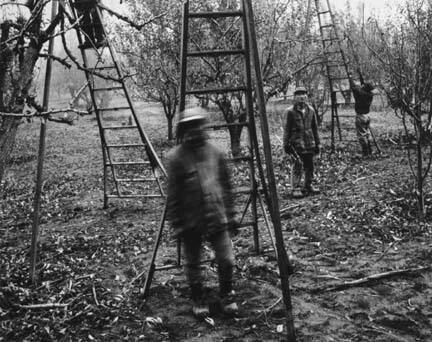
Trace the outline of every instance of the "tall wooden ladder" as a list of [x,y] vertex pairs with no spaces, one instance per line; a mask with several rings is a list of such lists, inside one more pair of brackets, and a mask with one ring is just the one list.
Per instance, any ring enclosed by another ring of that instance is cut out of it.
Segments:
[[341,39],[338,33],[334,15],[331,9],[329,0],[315,0],[315,5],[316,9],[323,50],[324,60],[326,67],[326,72],[329,84],[331,105],[331,144],[333,152],[335,148],[335,132],[337,127],[339,140],[342,140],[342,134],[340,118],[345,117],[351,119],[350,122],[354,123],[355,114],[351,115],[339,115],[338,108],[341,104],[349,104],[351,96],[350,85],[349,61],[344,52]]
[[[256,124],[254,115],[252,65],[255,67],[255,74],[259,69],[259,62],[255,36],[252,6],[250,0],[241,0],[241,9],[235,9],[207,12],[191,12],[188,0],[183,5],[183,16],[181,58],[180,100],[179,107],[180,111],[186,109],[186,96],[213,94],[223,94],[235,92],[240,92],[244,94],[246,111],[246,119],[242,121],[229,123],[211,123],[207,126],[207,130],[222,130],[222,132],[235,128],[242,127],[248,131],[248,148],[245,154],[237,157],[229,158],[229,162],[236,164],[241,163],[246,163],[249,170],[249,185],[247,189],[238,188],[233,192],[239,195],[247,195],[247,200],[239,227],[248,227],[252,226],[254,239],[254,253],[263,252],[258,241],[258,226],[257,203],[258,201],[274,248],[277,252],[277,257],[281,274],[283,294],[284,300],[287,304],[289,315],[287,328],[292,341],[294,334],[291,312],[291,301],[289,291],[288,275],[292,270],[284,247],[280,225],[280,217],[272,165],[268,132],[263,133],[266,167],[269,176],[265,177],[259,148]],[[241,22],[241,30],[243,34],[242,46],[225,49],[201,49],[198,45],[193,49],[189,49],[190,38],[189,34],[190,20],[209,20],[214,21],[222,18],[238,18]],[[191,88],[188,82],[188,61],[195,62],[200,59],[214,59],[227,57],[241,58],[243,66],[243,84],[225,84],[197,89]],[[161,242],[163,225],[162,223],[155,242],[153,253],[144,286],[144,297],[148,296],[154,272],[180,266],[180,253],[178,253],[177,265],[166,265],[157,267],[155,263],[158,249]],[[261,77],[256,76],[256,89],[259,94],[258,99],[260,112],[261,125],[262,132],[268,128],[266,119],[264,97]],[[273,239],[261,194],[264,195],[273,224],[276,242]],[[249,207],[251,208],[251,222],[242,222]]]
[[[260,251],[260,247],[258,223],[258,204],[263,205],[262,195],[266,189],[265,179],[261,188],[258,184],[256,168],[262,168],[260,153],[256,154],[258,143],[255,126],[255,121],[253,113],[252,82],[250,63],[249,43],[244,33],[242,47],[235,49],[203,50],[199,47],[189,50],[189,28],[191,20],[217,20],[221,18],[241,18],[243,26],[241,30],[245,31],[244,11],[240,10],[231,10],[215,12],[190,12],[189,1],[185,1],[183,7],[182,43],[181,48],[180,94],[179,109],[181,113],[186,107],[186,96],[203,96],[213,94],[226,94],[236,92],[241,92],[245,94],[247,111],[246,120],[228,123],[219,123],[211,122],[205,127],[209,131],[221,131],[225,133],[232,129],[245,129],[248,134],[248,143],[247,152],[227,159],[229,164],[242,168],[246,166],[249,171],[249,186],[237,187],[232,190],[236,199],[246,196],[246,202],[238,228],[253,227],[254,251],[257,255]],[[245,83],[241,84],[218,87],[210,87],[198,89],[188,88],[188,63],[196,63],[198,59],[228,57],[242,57],[244,68],[243,72]],[[152,272],[147,277],[143,295],[147,297],[153,272],[159,270],[164,270],[181,266],[180,244],[178,245],[177,264],[169,266],[156,267],[153,259],[151,265]],[[161,236],[161,231],[154,250],[155,259]],[[245,219],[250,208],[251,213],[250,218],[246,223]],[[267,215],[262,205],[263,215]]]
[[[82,61],[92,102],[93,110],[96,116],[100,135],[103,159],[104,197],[104,207],[107,207],[110,198],[156,198],[164,196],[160,177],[166,177],[166,172],[139,119],[137,110],[133,102],[126,82],[128,76],[123,73],[114,48],[110,42],[97,1],[70,0],[69,4],[75,20],[81,19],[81,25],[76,27],[77,37],[82,57]],[[92,27],[84,27],[82,8],[79,12],[76,6],[78,2],[87,4],[86,10],[92,13]],[[98,39],[89,35],[90,30],[100,30]],[[108,101],[109,105],[104,105],[104,99]]]

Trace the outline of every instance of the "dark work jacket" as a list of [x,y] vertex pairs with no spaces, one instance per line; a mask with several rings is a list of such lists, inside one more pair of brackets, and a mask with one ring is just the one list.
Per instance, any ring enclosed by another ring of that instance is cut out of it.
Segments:
[[304,115],[296,106],[288,108],[286,115],[286,124],[284,132],[284,148],[285,152],[289,153],[290,147],[294,148],[297,153],[314,153],[316,146],[320,144],[317,120],[315,112],[311,106],[307,105]]
[[360,86],[354,85],[351,87],[352,89],[355,102],[355,110],[356,114],[365,114],[369,113],[371,104],[373,99],[373,94],[370,92],[363,90]]
[[186,142],[174,148],[168,156],[168,182],[167,217],[174,229],[175,236],[181,237],[184,232],[195,232],[205,235],[210,235],[227,228],[228,222],[232,220],[234,214],[233,209],[233,201],[228,169],[223,154],[206,140],[200,147],[192,146]]

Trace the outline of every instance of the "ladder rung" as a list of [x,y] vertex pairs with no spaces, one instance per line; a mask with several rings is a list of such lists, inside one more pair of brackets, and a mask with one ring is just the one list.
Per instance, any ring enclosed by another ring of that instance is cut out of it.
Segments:
[[246,223],[241,223],[237,225],[236,224],[236,228],[243,228],[251,226],[255,225],[254,224],[253,222],[244,222]]
[[163,195],[159,194],[140,195],[111,195],[113,194],[105,196],[108,198],[159,198],[164,197]]
[[231,88],[216,88],[198,89],[194,89],[187,91],[186,92],[187,95],[208,94],[206,93],[224,93],[242,91],[246,91],[246,87],[233,87]]
[[348,80],[348,77],[347,76],[343,76],[337,77],[331,76],[329,77],[333,80]]
[[106,166],[113,166],[130,165],[150,165],[150,162],[140,161],[141,162],[135,161],[137,162],[115,162],[107,163]]
[[135,147],[142,147],[146,146],[143,144],[107,144],[106,146],[109,148],[118,148]]
[[116,179],[116,182],[128,182],[132,183],[145,182],[153,182],[158,180],[155,178],[138,178],[134,179],[132,178],[130,179]]
[[113,65],[111,66],[106,66],[94,67],[93,70],[106,70],[113,69],[117,68]]
[[192,12],[188,14],[189,19],[190,18],[213,18],[232,17],[240,17],[244,14],[243,13],[242,11],[221,11],[215,12],[217,11],[213,12]]
[[108,87],[94,88],[93,91],[104,91],[119,90],[124,88],[121,86],[114,86],[112,87]]
[[209,129],[218,130],[225,128],[237,126],[246,126],[246,128],[249,124],[249,122],[239,122],[235,123],[230,123],[211,125],[207,125],[203,128],[205,129]]
[[[339,118],[354,118],[357,116],[353,115],[338,115]],[[345,104],[344,102],[343,104]]]
[[247,161],[253,160],[251,156],[241,156],[243,157],[239,157],[229,158],[228,161],[230,162]]
[[337,41],[340,39],[336,38],[323,38],[322,41],[326,41],[324,42],[331,41]]
[[326,14],[327,13],[332,13],[328,10],[324,11],[322,11],[318,12],[318,15]]
[[331,24],[325,24],[327,25],[322,25],[321,27],[322,29],[325,28],[333,27],[335,25]]
[[253,191],[253,189],[245,187],[242,187],[238,188],[234,188],[232,192],[233,192],[234,195],[243,194],[251,194]]
[[113,111],[126,110],[130,110],[132,109],[128,106],[121,106],[123,107],[119,107],[103,108],[99,108],[96,110],[101,111]]
[[236,50],[217,50],[201,51],[197,51],[189,52],[188,51],[187,56],[192,57],[211,57],[224,56],[235,55],[244,54],[245,51],[242,49],[238,49]]
[[102,127],[102,129],[107,130],[114,130],[129,129],[133,129],[138,127],[135,125],[125,125],[123,126],[108,126]]
[[340,50],[335,50],[337,51],[324,51],[324,54],[342,54]]

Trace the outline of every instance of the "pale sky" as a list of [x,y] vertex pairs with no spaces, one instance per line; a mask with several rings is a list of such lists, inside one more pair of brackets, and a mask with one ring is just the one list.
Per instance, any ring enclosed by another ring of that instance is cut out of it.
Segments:
[[[361,14],[361,9],[364,4],[365,17],[374,16],[383,16],[392,15],[397,8],[398,5],[403,4],[406,0],[349,0],[350,5],[352,9],[354,15]],[[330,0],[330,6],[335,10],[342,10],[346,9],[347,0]]]

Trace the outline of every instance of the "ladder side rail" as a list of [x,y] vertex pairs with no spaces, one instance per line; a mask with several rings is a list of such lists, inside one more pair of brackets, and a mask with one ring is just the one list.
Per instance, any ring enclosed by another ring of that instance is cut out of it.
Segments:
[[[329,58],[329,54],[326,52],[327,48],[325,42],[325,34],[321,17],[318,13],[318,20],[321,38],[322,46],[323,46],[324,58],[326,66],[326,72],[329,85],[330,93],[331,109],[332,107],[331,116],[332,114],[331,123],[331,144],[332,150],[334,153],[335,141],[335,123],[338,124],[339,132],[340,133],[339,121],[337,118],[338,113],[337,108],[337,104],[335,90],[333,81],[331,77],[331,70]],[[321,12],[320,11],[320,7],[319,0],[315,0],[315,5],[317,13]]]
[[[108,203],[108,193],[107,195],[108,188],[107,181],[108,173],[107,168],[109,167],[108,164],[112,164],[112,159],[108,150],[107,145],[104,128],[98,107],[94,92],[92,91],[93,87],[93,76],[89,70],[88,65],[88,61],[87,56],[84,49],[80,49],[83,62],[84,70],[88,85],[93,107],[94,109],[97,122],[100,136],[103,159],[104,169],[103,167],[104,179],[104,208],[106,208]],[[69,4],[73,16],[75,21],[78,19],[77,13],[72,0],[69,0]],[[80,32],[80,28],[78,25],[75,29],[77,36],[78,44],[83,44],[83,40]],[[117,179],[114,167],[110,167],[113,178]],[[117,182],[115,182],[116,190],[119,195],[120,191]]]
[[265,159],[269,185],[269,191],[272,198],[270,203],[271,213],[275,235],[278,258],[277,259],[280,273],[281,283],[282,295],[286,310],[286,320],[287,336],[290,341],[295,342],[296,340],[294,326],[294,321],[292,311],[292,304],[289,283],[289,274],[292,269],[286,252],[283,238],[276,184],[275,179],[269,135],[269,130],[266,112],[265,101],[262,78],[259,59],[258,48],[256,42],[256,37],[253,10],[252,5],[250,0],[243,0],[243,5],[245,10],[248,33],[255,71],[257,95],[258,95],[258,103]]
[[347,79],[351,80],[349,75],[350,75],[349,71],[348,62],[343,49],[342,47],[342,43],[340,38],[338,32],[336,25],[336,21],[334,15],[334,13],[332,12],[329,0],[326,0],[329,12],[333,26],[335,36],[337,40],[337,43],[339,47],[342,58],[344,64],[345,70],[347,74]]
[[[258,145],[256,130],[256,125],[254,115],[254,106],[252,93],[253,89],[251,74],[251,64],[250,51],[246,20],[243,20],[242,35],[244,55],[244,76],[246,83],[245,99],[247,115],[249,124],[248,127],[248,131],[250,154],[256,145],[257,147]],[[251,190],[252,190],[250,199],[253,218],[253,231],[255,251],[258,255],[260,249],[259,244],[258,228],[257,203],[258,190],[257,183],[255,176],[255,168],[253,157],[249,162],[251,182]],[[259,155],[259,149],[256,147],[256,154]],[[242,12],[244,12],[244,8],[242,8]]]
[[181,42],[182,40],[181,51],[181,57],[180,84],[179,89],[180,87],[179,95],[180,93],[179,106],[179,113],[185,110],[186,93],[187,71],[187,57],[188,39],[189,11],[189,0],[186,0],[183,5],[183,14],[182,31]]
[[99,6],[96,6],[96,10],[100,20],[102,24],[102,30],[108,46],[112,59],[119,77],[120,82],[123,88],[125,96],[130,108],[142,140],[145,142],[145,148],[153,169],[154,174],[155,172],[155,168],[159,167],[165,177],[167,177],[167,173],[162,163],[159,158],[142,126],[141,122],[138,119],[137,112],[129,92],[128,88],[125,83],[123,73],[119,64],[116,52],[112,45],[109,41]]

